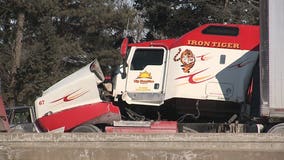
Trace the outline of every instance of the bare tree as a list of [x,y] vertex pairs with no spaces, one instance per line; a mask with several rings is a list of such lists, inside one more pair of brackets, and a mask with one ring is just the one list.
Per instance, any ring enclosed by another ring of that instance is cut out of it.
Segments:
[[[17,70],[20,66],[22,52],[22,48],[23,30],[25,18],[25,14],[23,12],[19,12],[17,16],[17,24],[16,39],[14,45],[14,47],[12,51],[12,62],[13,60],[11,71],[11,76],[10,89],[15,89],[16,79]],[[15,97],[13,100],[13,98],[9,100],[8,105],[10,106],[14,106],[15,104]]]

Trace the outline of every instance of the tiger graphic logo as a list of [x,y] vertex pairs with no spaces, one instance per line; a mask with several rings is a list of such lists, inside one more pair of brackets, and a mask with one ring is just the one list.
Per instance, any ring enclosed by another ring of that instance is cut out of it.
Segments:
[[[180,47],[178,53],[174,56],[174,60],[175,62],[179,61],[183,64],[181,66],[184,73],[189,73],[191,68],[194,66],[195,62],[195,57],[191,50],[188,49],[184,50],[181,54],[181,50]],[[180,56],[178,59],[179,54]]]

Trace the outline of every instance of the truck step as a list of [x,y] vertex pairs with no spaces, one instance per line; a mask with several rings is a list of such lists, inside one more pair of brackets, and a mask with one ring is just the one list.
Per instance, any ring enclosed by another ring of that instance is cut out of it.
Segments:
[[116,121],[115,123],[114,121],[114,126],[109,126],[105,128],[105,131],[108,133],[177,133],[178,131],[177,122],[175,121],[132,121]]

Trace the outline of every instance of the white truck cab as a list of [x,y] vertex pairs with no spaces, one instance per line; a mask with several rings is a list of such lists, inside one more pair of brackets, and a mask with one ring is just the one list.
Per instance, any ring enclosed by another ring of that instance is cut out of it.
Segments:
[[[227,101],[240,103],[246,101],[247,91],[251,78],[253,68],[258,58],[259,34],[259,26],[241,25],[206,24],[184,35],[177,39],[160,40],[133,44],[128,44],[128,53],[125,61],[124,70],[114,78],[114,85],[113,94],[115,98],[121,96],[122,100],[130,104],[136,104],[158,106],[162,105],[164,101],[175,98]],[[127,76],[122,76],[122,73]]]

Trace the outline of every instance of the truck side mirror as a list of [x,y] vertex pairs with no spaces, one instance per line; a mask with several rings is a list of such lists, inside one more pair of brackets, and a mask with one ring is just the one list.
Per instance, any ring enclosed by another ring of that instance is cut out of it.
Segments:
[[126,56],[128,44],[128,40],[129,42],[128,38],[124,38],[121,45],[120,50],[121,55],[123,59],[123,71],[121,75],[122,75],[122,79],[126,78],[126,64],[127,66],[125,58]]
[[124,38],[122,44],[121,45],[120,52],[122,57],[125,58],[126,56],[128,44],[128,38]]
[[121,74],[121,78],[124,79],[126,78],[126,68],[127,64],[125,58],[123,58],[123,70]]

